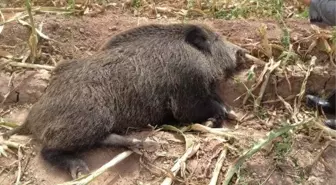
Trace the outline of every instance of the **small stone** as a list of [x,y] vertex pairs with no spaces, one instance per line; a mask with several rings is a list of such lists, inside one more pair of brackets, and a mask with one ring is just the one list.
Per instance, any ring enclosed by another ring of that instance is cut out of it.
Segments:
[[112,31],[116,31],[117,29],[117,27],[115,26],[111,27],[109,27],[109,30]]
[[319,183],[320,179],[318,179],[318,178],[314,176],[310,176],[308,179],[308,183],[309,182],[316,184]]
[[80,33],[84,33],[84,28],[81,28],[79,29]]

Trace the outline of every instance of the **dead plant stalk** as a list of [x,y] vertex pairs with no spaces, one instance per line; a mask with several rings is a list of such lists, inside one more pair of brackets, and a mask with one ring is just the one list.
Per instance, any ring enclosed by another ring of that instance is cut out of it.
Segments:
[[95,171],[88,175],[83,176],[76,180],[60,184],[58,185],[84,185],[88,184],[93,180],[106,171],[120,162],[129,156],[134,152],[129,150],[119,154],[110,161]]
[[262,72],[258,78],[257,82],[253,85],[252,86],[250,89],[251,90],[247,90],[250,92],[247,92],[245,96],[243,101],[243,105],[245,105],[248,99],[253,92],[254,91],[256,90],[263,81],[264,77],[267,72],[268,69],[270,65],[270,63],[266,63],[266,65],[264,65],[264,68]]
[[[172,172],[175,177],[181,168],[183,162],[184,163],[185,163],[187,159],[194,155],[199,149],[200,147],[200,143],[195,143],[190,147],[189,147],[182,157],[177,160],[177,161],[172,168],[171,171]],[[162,185],[171,185],[173,181],[173,179],[167,176],[161,184]]]
[[49,70],[49,71],[54,69],[55,68],[54,66],[44,65],[36,64],[24,63],[11,61],[3,58],[4,59],[0,60],[2,62],[7,65],[7,64],[11,66],[18,67],[28,68],[37,69],[42,69]]
[[224,149],[223,149],[219,158],[215,166],[215,167],[212,178],[211,179],[209,185],[216,185],[217,183],[218,178],[222,165],[223,167],[224,159],[225,159],[227,154],[228,148],[227,146],[224,146]]
[[22,148],[18,147],[18,168],[17,177],[15,185],[19,185],[20,184],[20,180],[22,176],[22,163],[21,165],[22,155],[21,149]]
[[29,38],[29,46],[31,50],[31,62],[34,63],[38,53],[37,48],[38,39],[36,29],[34,23],[33,14],[32,16],[31,2],[30,0],[26,0],[26,6],[30,21],[31,27],[31,32],[32,32]]
[[308,68],[304,79],[301,86],[300,92],[297,96],[296,100],[295,101],[294,108],[294,112],[292,117],[296,122],[297,120],[297,115],[301,106],[301,102],[306,91],[306,87],[308,80],[309,77],[314,68],[315,64],[315,63],[317,59],[314,55],[311,59],[310,63]]
[[259,94],[257,98],[254,103],[254,111],[256,112],[259,107],[267,86],[272,73],[273,73],[274,70],[280,66],[281,62],[281,61],[274,63],[274,59],[272,58],[271,57],[269,64],[270,62],[270,65],[266,74],[265,75],[264,80],[261,86],[261,88],[259,92]]

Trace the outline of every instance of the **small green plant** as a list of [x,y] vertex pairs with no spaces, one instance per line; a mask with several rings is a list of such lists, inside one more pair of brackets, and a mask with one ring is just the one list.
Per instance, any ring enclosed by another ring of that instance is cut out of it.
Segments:
[[290,34],[288,28],[285,27],[281,30],[283,31],[283,35],[281,39],[281,42],[284,47],[285,45],[285,47],[288,51],[290,44]]
[[190,9],[194,7],[195,3],[195,1],[193,0],[188,0],[187,3],[187,9]]
[[[245,18],[250,17],[258,18],[271,17],[281,20],[288,16],[289,11],[285,11],[285,8],[292,3],[281,0],[266,0],[262,1],[256,0],[251,0],[247,1],[235,1],[234,6],[235,7],[231,7],[223,6],[223,8],[219,8],[219,10],[214,12],[214,16],[217,18],[226,19],[232,19],[236,18],[241,17]],[[295,12],[290,11],[290,15],[292,12],[296,17],[297,15],[297,10],[295,10]],[[306,15],[308,15],[308,12],[306,12]],[[231,5],[233,4],[232,2]]]
[[237,7],[235,8],[230,12],[231,16],[230,18],[235,18],[242,17],[246,18],[247,16],[248,11],[247,8],[243,7]]
[[255,111],[255,114],[258,119],[263,120],[267,120],[265,119],[269,118],[269,115],[267,111],[264,107],[260,106],[258,107],[258,111]]
[[281,20],[283,19],[283,1],[281,0],[273,0],[272,5],[273,3],[274,9],[275,10],[273,10],[277,18]]
[[182,24],[184,24],[188,23],[189,19],[188,16],[184,15],[182,18]]
[[225,19],[228,20],[237,18],[242,17],[246,18],[248,13],[248,9],[244,7],[236,7],[231,10],[227,10],[223,9],[220,10],[215,12],[215,18],[221,19]]
[[75,7],[75,0],[68,0],[68,9],[73,10]]
[[289,132],[285,133],[281,136],[282,140],[283,141],[278,142],[275,144],[276,160],[278,162],[282,161],[291,150],[292,142],[292,136]]
[[308,8],[305,8],[305,10],[303,12],[299,13],[297,17],[306,18],[310,17],[309,16],[309,12]]
[[227,16],[227,11],[225,10],[222,10],[215,12],[215,18],[221,19],[225,19]]
[[133,0],[132,3],[132,7],[136,8],[140,8],[141,6],[141,0]]
[[336,42],[336,26],[334,26],[332,30],[332,44],[334,44],[335,46]]
[[248,72],[247,76],[247,80],[250,81],[256,77],[254,76],[256,76],[253,68],[251,68]]

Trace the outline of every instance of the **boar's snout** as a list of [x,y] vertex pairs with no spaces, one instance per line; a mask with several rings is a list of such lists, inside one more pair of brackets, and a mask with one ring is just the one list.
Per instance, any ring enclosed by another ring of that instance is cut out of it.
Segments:
[[232,60],[235,61],[237,68],[240,68],[240,66],[244,65],[244,64],[246,61],[247,60],[246,55],[248,52],[249,51],[245,49],[226,40],[225,42],[226,46],[228,49],[228,53]]
[[236,56],[235,56],[237,64],[237,68],[239,68],[243,66],[244,66],[245,62],[246,64],[247,59],[246,54],[248,54],[248,51],[246,49],[240,48],[236,50]]

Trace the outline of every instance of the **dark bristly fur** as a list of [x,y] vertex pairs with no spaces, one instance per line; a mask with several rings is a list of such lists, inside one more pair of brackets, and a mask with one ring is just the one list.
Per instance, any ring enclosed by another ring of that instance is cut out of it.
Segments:
[[[217,81],[232,73],[237,65],[237,61],[242,55],[241,51],[234,51],[234,55],[230,54],[232,47],[221,40],[218,35],[209,29],[200,25],[182,24],[173,24],[169,25],[148,25],[129,30],[113,37],[94,56],[60,63],[53,72],[51,80],[46,92],[32,108],[23,125],[14,131],[10,132],[7,136],[14,134],[26,134],[30,133],[43,144],[42,157],[51,163],[69,170],[74,178],[80,173],[87,173],[87,165],[78,158],[74,152],[79,150],[88,148],[98,144],[114,144],[107,139],[112,134],[124,134],[128,127],[144,127],[148,124],[162,125],[170,121],[182,123],[203,122],[211,118],[216,120],[216,126],[220,126],[221,121],[227,119],[224,104],[215,92]],[[121,141],[125,141],[125,146],[129,146],[129,140],[120,137]]]

